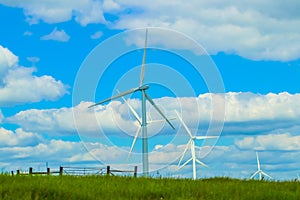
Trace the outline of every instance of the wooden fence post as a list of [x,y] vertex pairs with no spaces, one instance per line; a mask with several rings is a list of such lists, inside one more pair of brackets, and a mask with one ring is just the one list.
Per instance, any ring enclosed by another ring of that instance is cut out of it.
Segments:
[[29,175],[32,175],[33,172],[33,168],[31,166],[29,169]]
[[11,171],[12,176],[14,176],[14,171]]
[[135,166],[134,169],[134,177],[137,177],[137,166]]
[[64,167],[60,166],[59,171],[59,175],[62,176],[63,174],[63,168]]
[[47,168],[47,175],[50,175],[50,168]]
[[17,175],[20,175],[20,170],[17,170]]
[[107,175],[110,175],[110,166],[108,164],[107,169]]

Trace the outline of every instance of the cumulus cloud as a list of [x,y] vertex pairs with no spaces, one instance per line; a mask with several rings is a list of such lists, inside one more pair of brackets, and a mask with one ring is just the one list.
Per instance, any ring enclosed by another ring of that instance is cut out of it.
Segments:
[[3,116],[1,109],[0,112],[0,125],[3,119],[4,119],[4,114]]
[[[87,108],[93,102],[82,102],[72,108],[48,109],[41,110],[33,109],[22,111],[13,116],[6,118],[6,122],[14,123],[19,125],[25,130],[32,131],[36,130],[43,131],[62,132],[73,132],[77,130],[82,133],[90,133],[99,131],[99,127],[106,132],[120,132],[120,130],[130,135],[134,135],[137,129],[136,121],[130,114],[127,105],[118,101],[114,101],[104,106],[98,106],[95,110]],[[225,111],[224,119],[218,115],[214,120],[225,120],[225,126],[223,130],[223,134],[239,134],[243,133],[254,134],[269,132],[276,129],[289,128],[296,126],[299,121],[300,115],[300,94],[281,93],[277,94],[271,93],[265,95],[249,93],[236,93],[230,92],[225,94]],[[219,95],[215,94],[205,93],[196,98],[192,97],[185,97],[177,98],[165,97],[154,100],[169,118],[176,117],[174,110],[181,112],[184,120],[192,131],[196,132],[200,131],[204,133],[212,117],[212,98]],[[161,130],[165,124],[149,123],[149,135],[152,132],[156,133]],[[161,119],[158,113],[149,104],[148,119],[151,120]],[[140,104],[140,100],[132,99],[130,103],[139,114],[141,111]],[[171,121],[176,127],[180,126],[178,120]]]
[[3,129],[5,128],[0,127],[0,147],[17,146],[24,146],[22,147],[29,146],[34,146],[41,142],[42,140],[41,136],[35,133],[30,132],[26,132],[19,128],[14,132],[9,130]]
[[98,31],[96,32],[90,36],[92,40],[93,39],[98,39],[102,37],[103,33],[100,31]]
[[[108,23],[109,27],[115,29],[130,29],[150,26],[155,27],[161,27],[174,29],[182,32],[192,37],[207,49],[209,53],[214,54],[221,52],[233,53],[248,58],[256,60],[280,60],[285,61],[297,59],[299,58],[300,47],[298,43],[300,36],[298,29],[300,22],[300,17],[298,13],[299,2],[296,0],[290,1],[288,4],[282,0],[275,2],[269,0],[264,2],[254,1],[243,3],[232,1],[220,2],[210,1],[210,2],[194,0],[187,3],[181,0],[169,2],[159,1],[144,1],[142,2],[134,0],[130,1],[110,0],[100,1],[93,0],[59,1],[36,1],[26,2],[19,0],[13,1],[1,0],[0,3],[10,6],[23,8],[28,21],[31,23],[37,23],[42,20],[48,23],[56,23],[71,20],[73,16],[77,22],[84,26],[90,23]],[[103,13],[113,15],[117,18],[112,22],[106,22]]]
[[41,39],[42,40],[53,40],[62,42],[66,42],[69,41],[70,37],[64,30],[59,30],[55,27],[53,31],[47,35],[42,36]]
[[[296,41],[299,40],[300,35],[297,28],[300,23],[300,17],[295,8],[299,6],[299,2],[293,1],[287,5],[284,1],[280,1],[275,4],[272,1],[240,3],[231,1],[223,2],[190,1],[188,4],[180,0],[166,3],[162,1],[149,2],[127,1],[126,3],[122,1],[113,1],[119,6],[112,6],[119,9],[115,12],[119,17],[119,19],[114,25],[115,28],[126,29],[149,26],[162,27],[174,29],[182,32],[191,36],[195,39],[207,49],[209,53],[216,53],[221,52],[234,53],[247,58],[258,60],[262,59],[275,60],[291,60],[299,58],[299,46]],[[130,15],[125,11],[129,9],[131,10]]]
[[[212,1],[208,2],[203,0],[194,0],[187,2],[180,0],[170,2],[158,1],[138,1],[134,0],[128,1],[112,0],[96,1],[98,0],[54,1],[34,1],[26,2],[19,0],[12,1],[4,0],[0,0],[3,5],[23,8],[25,14],[29,23],[37,23],[41,20],[48,23],[56,23],[70,20],[74,17],[75,21],[84,26],[90,23],[102,23],[106,24],[113,29],[133,29],[143,27],[161,27],[173,29],[180,31],[190,36],[202,45],[211,54],[216,54],[220,52],[225,52],[231,54],[236,54],[250,59],[259,60],[275,60],[288,61],[300,58],[300,47],[298,42],[300,38],[298,27],[300,26],[300,17],[298,13],[299,1],[293,0],[288,3],[282,0],[274,2],[270,0],[264,1],[239,2],[233,1],[220,2]],[[110,22],[106,22],[103,13],[109,14],[115,16],[114,20]],[[167,36],[161,36],[162,39]]]
[[0,3],[5,4],[3,5],[14,7],[18,7],[23,9],[29,23],[33,24],[37,23],[41,20],[48,23],[56,23],[68,21],[74,17],[76,22],[77,22],[84,26],[90,23],[105,23],[105,21],[102,10],[102,6],[100,1],[88,0],[71,0],[61,1],[57,0],[51,1],[26,1],[26,2],[19,0],[10,1],[6,0],[1,0]]
[[55,80],[53,77],[45,75],[43,76],[36,76],[32,74],[37,70],[34,68],[29,68],[23,67],[18,65],[18,57],[13,54],[12,52],[5,48],[0,45],[0,78],[0,106],[8,106],[30,102],[37,102],[43,100],[55,100],[67,93],[67,87],[60,81]]
[[33,63],[33,64],[36,63],[40,61],[40,58],[38,57],[27,57],[27,60]]
[[[70,159],[77,154],[84,153],[85,151],[81,144],[77,142],[73,142],[58,140],[51,140],[49,141],[41,142],[35,145],[31,146],[15,146],[9,147],[11,146],[0,147],[0,151],[2,156],[0,160],[1,162],[5,160],[12,163],[16,163],[21,162],[21,166],[23,167],[33,162],[43,162],[47,161],[55,163],[59,166],[59,163],[71,163]],[[17,167],[12,165],[11,167]]]
[[11,68],[16,67],[16,66],[18,62],[18,57],[12,53],[9,49],[4,47],[0,45],[0,77],[4,77]]
[[[64,134],[73,134],[77,131],[80,133],[93,133],[98,132],[100,125],[102,129],[113,133],[119,131],[120,125],[123,127],[129,126],[128,127],[127,131],[133,134],[136,130],[138,126],[135,126],[133,121],[132,121],[121,116],[125,113],[125,106],[119,102],[115,102],[111,105],[107,107],[97,111],[87,108],[93,103],[89,102],[81,102],[80,104],[74,107],[69,108],[49,109],[37,110],[39,109],[33,109],[22,111],[18,113],[14,116],[6,118],[6,122],[14,123],[19,125],[26,130],[31,130],[33,129],[39,131],[54,132]],[[113,108],[120,109],[124,109],[121,113],[113,112]]]
[[25,36],[32,36],[33,34],[33,33],[29,31],[26,31],[22,34]]
[[[7,170],[24,169],[28,167],[32,167],[36,168],[42,163],[49,162],[51,168],[57,168],[60,166],[68,166],[72,165],[88,167],[95,166],[100,167],[108,164],[115,169],[121,169],[132,170],[133,166],[137,165],[140,173],[142,168],[141,163],[141,154],[137,155],[138,159],[128,162],[126,159],[129,147],[112,146],[96,142],[86,142],[84,146],[79,142],[51,139],[47,140],[36,133],[26,131],[19,129],[12,131],[0,127],[0,164]],[[238,178],[249,178],[251,174],[255,172],[257,167],[256,162],[255,150],[258,150],[253,143],[245,142],[247,137],[243,139],[235,141],[235,144],[230,146],[215,146],[209,155],[203,158],[199,158],[199,151],[197,150],[196,154],[198,158],[210,167],[206,168],[197,165],[197,177],[203,177],[228,176]],[[253,138],[257,143],[266,148],[259,148],[260,154],[260,159],[262,168],[276,179],[291,179],[295,177],[298,169],[300,152],[299,149],[299,136],[292,136],[285,133],[276,135],[272,134],[264,136],[264,138]],[[192,178],[192,167],[190,163],[178,171],[177,165],[178,159],[185,147],[183,141],[181,145],[172,143],[164,145],[158,144],[159,148],[154,150],[149,154],[150,168],[151,172],[167,177],[177,177]],[[237,144],[243,147],[241,151]],[[201,148],[211,148],[206,145]],[[220,139],[226,140],[226,136]],[[190,158],[186,156],[185,160]]]
[[293,136],[288,133],[284,133],[280,134],[275,134],[261,135],[254,137],[246,137],[240,140],[236,140],[235,143],[239,149],[244,149],[242,150],[249,149],[262,150],[266,150],[271,151],[269,150],[290,151],[295,151],[295,150],[299,151],[300,149],[300,136]]

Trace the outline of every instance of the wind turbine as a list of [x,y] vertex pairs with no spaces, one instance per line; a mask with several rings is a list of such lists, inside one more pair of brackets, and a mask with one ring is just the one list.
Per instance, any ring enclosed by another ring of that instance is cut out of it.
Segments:
[[148,143],[147,132],[146,103],[147,99],[150,103],[166,121],[173,129],[175,129],[173,125],[171,123],[163,113],[154,102],[152,99],[146,92],[149,88],[149,86],[144,84],[145,67],[146,57],[147,39],[148,33],[148,29],[146,29],[146,33],[144,49],[140,77],[140,82],[138,87],[122,92],[112,97],[108,98],[90,106],[88,107],[90,108],[118,98],[121,97],[140,91],[142,94],[142,102],[141,100],[142,108],[141,128],[142,132],[142,154],[143,170],[143,174],[144,176],[148,176],[149,171],[148,154]]
[[262,180],[263,176],[261,175],[264,175],[270,178],[271,180],[272,178],[272,177],[266,173],[261,170],[260,163],[259,159],[258,152],[256,152],[257,162],[257,166],[258,170],[250,177],[250,179],[254,178],[258,173],[259,175],[259,180]]
[[[197,175],[196,168],[196,162],[201,165],[205,167],[209,167],[197,158],[196,159],[195,148],[200,148],[195,146],[195,140],[202,140],[206,139],[217,138],[217,136],[193,136],[185,123],[176,110],[175,111],[177,116],[188,134],[190,138],[182,155],[179,161],[178,165],[180,170],[182,168],[190,162],[192,161],[193,169],[193,179],[196,180],[197,178],[196,173]],[[186,154],[186,152],[190,149],[192,157],[185,162],[185,163],[180,166],[181,163]]]

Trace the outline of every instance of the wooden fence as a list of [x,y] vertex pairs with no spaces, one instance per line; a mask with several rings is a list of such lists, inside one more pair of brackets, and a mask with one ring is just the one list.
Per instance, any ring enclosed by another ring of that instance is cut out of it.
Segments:
[[[103,174],[110,175],[115,175],[115,173],[133,173],[134,177],[137,177],[137,166],[135,166],[133,170],[127,170],[113,169],[109,166],[108,166],[105,168],[82,167],[66,167],[60,166],[58,171],[51,171],[51,169],[47,167],[47,171],[33,171],[33,168],[31,167],[29,168],[28,173],[20,172],[22,171],[18,170],[16,171],[16,175],[46,175],[59,174],[60,176],[64,174],[69,175],[105,175]],[[15,175],[14,171],[10,171],[13,176]]]

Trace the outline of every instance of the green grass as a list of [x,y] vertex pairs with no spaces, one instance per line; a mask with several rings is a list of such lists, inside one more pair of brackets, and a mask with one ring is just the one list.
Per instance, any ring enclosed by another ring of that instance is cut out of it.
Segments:
[[258,181],[240,180],[225,178],[220,178],[204,179],[195,181],[182,179],[161,179],[143,178],[121,177],[91,176],[82,177],[68,176],[18,176],[0,175],[0,199],[10,199],[14,200],[19,199],[25,200],[32,199],[106,199],[196,199],[259,199],[300,199],[300,182],[272,182]]

